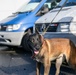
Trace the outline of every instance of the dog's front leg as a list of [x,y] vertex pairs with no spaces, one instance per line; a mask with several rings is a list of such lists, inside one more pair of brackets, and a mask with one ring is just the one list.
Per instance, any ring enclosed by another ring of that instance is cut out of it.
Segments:
[[47,61],[44,62],[44,75],[49,75],[51,64],[51,62],[47,60]]
[[40,75],[40,70],[41,64],[42,63],[38,62],[36,64],[36,75]]
[[63,55],[59,55],[61,56],[57,59],[56,60],[56,71],[55,75],[59,75],[60,71],[60,68],[62,64],[63,60]]

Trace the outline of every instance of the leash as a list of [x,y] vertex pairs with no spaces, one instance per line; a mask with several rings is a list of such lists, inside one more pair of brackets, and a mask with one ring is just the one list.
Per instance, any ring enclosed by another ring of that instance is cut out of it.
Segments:
[[[52,20],[51,22],[44,31],[42,35],[46,35],[45,34],[48,29],[50,25],[51,23],[52,25],[52,23],[56,17],[60,12],[68,0],[66,0],[63,4],[60,9]],[[53,3],[55,0],[52,0]],[[37,27],[36,30],[38,31]],[[56,7],[55,6],[55,8],[56,8]]]

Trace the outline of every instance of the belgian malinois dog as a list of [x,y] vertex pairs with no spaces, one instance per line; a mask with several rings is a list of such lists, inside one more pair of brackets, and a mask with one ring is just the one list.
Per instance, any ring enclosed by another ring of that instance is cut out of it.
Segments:
[[43,36],[38,33],[40,32],[36,32],[36,33],[29,36],[29,41],[28,39],[29,43],[28,41],[30,48],[31,46],[31,48],[33,55],[32,57],[37,61],[36,70],[36,75],[40,75],[40,68],[41,62],[43,64],[44,68],[44,75],[49,75],[50,68],[51,66],[51,62],[54,60],[56,60],[56,71],[55,75],[59,75],[60,71],[60,68],[64,59],[66,59],[67,63],[69,63],[72,67],[72,69],[73,67],[75,71],[76,69],[76,48],[72,41],[70,39],[64,38],[58,38],[46,39],[45,40]]

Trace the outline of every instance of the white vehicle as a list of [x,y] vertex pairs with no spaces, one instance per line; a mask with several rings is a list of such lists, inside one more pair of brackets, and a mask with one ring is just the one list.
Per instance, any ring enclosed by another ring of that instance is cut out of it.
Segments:
[[[44,32],[47,27],[48,26],[49,26],[44,36],[46,38],[54,38],[58,37],[65,38],[70,38],[74,43],[75,45],[76,43],[76,0],[67,0],[66,4],[64,4],[65,0],[61,0],[61,1],[57,7],[50,11],[46,14],[41,17],[35,22],[35,27],[40,31],[38,32],[43,32],[44,34]],[[61,6],[64,5],[63,7]]]

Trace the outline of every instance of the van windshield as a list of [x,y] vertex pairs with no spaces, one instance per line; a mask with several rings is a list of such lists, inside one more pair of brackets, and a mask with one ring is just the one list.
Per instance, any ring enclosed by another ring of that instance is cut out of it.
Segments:
[[29,12],[34,10],[41,1],[42,0],[31,0],[28,4],[24,4],[17,12]]
[[[63,6],[72,6],[76,5],[76,0],[67,0],[66,4]],[[61,7],[64,3],[66,0],[61,0],[61,1],[57,7]]]

